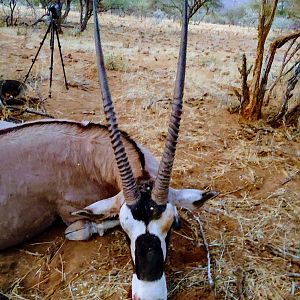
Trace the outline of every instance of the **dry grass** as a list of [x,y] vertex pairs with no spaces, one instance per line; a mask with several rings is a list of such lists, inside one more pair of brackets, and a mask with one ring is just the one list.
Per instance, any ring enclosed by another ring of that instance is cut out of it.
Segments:
[[[212,272],[215,285],[211,292],[207,279],[206,257],[198,223],[188,211],[180,211],[184,222],[183,230],[174,234],[171,246],[171,255],[167,265],[169,293],[171,299],[294,299],[300,298],[299,278],[289,278],[288,273],[299,273],[299,265],[284,257],[275,256],[267,249],[269,244],[300,256],[299,236],[300,194],[299,132],[287,132],[282,129],[275,130],[266,126],[263,122],[255,124],[240,124],[237,116],[230,115],[225,108],[235,99],[224,86],[229,85],[239,85],[238,69],[240,53],[245,52],[253,58],[255,46],[255,30],[217,25],[202,24],[190,27],[189,53],[184,111],[172,185],[215,189],[221,192],[220,197],[208,202],[200,212],[212,256]],[[104,48],[107,52],[114,51],[112,63],[116,63],[115,56],[122,58],[108,73],[121,129],[125,130],[159,157],[164,145],[176,66],[179,26],[167,20],[157,27],[151,18],[141,24],[133,17],[120,18],[102,15]],[[116,230],[101,238],[96,238],[86,243],[72,243],[54,239],[63,233],[55,227],[39,239],[51,243],[38,246],[23,245],[19,247],[28,252],[21,252],[17,248],[0,255],[0,263],[6,266],[11,262],[19,261],[17,267],[12,265],[6,273],[0,272],[0,288],[12,299],[128,299],[132,270],[125,238],[120,230]],[[96,72],[93,53],[94,49],[91,29],[77,37],[67,29],[62,37],[62,48],[65,56],[68,80],[74,84],[67,94],[62,86],[62,74],[57,71],[53,87],[53,98],[47,104],[48,111],[62,118],[84,119],[105,121],[100,107]],[[16,74],[14,68],[7,68],[3,62],[9,59],[15,68],[30,62],[18,55],[20,43],[25,54],[33,57],[44,30],[31,31],[18,36],[17,30],[1,28],[1,35],[12,39],[0,42],[6,51],[0,62],[0,73],[10,77],[21,76],[26,70]],[[42,95],[48,89],[48,50],[45,48],[31,78],[39,78],[39,90]],[[119,68],[125,60],[125,68]]]

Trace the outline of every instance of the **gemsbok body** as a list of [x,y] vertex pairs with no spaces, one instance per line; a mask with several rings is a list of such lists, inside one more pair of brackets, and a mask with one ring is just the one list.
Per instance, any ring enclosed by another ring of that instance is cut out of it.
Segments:
[[[167,288],[164,270],[169,237],[172,226],[177,224],[178,218],[176,206],[192,209],[199,208],[206,200],[216,196],[217,192],[191,189],[174,189],[169,187],[180,124],[185,73],[187,38],[187,1],[185,1],[182,28],[180,51],[174,97],[166,144],[160,164],[148,150],[138,144],[125,133],[119,131],[107,81],[106,71],[104,67],[97,13],[94,14],[96,48],[99,78],[104,108],[108,126],[64,120],[46,120],[30,122],[13,126],[5,122],[0,123],[0,250],[19,244],[49,227],[58,216],[69,226],[64,233],[69,240],[85,240],[95,233],[103,234],[108,228],[112,228],[120,224],[128,237],[133,265],[132,296],[134,300],[167,300]],[[94,0],[94,13],[97,7]]]

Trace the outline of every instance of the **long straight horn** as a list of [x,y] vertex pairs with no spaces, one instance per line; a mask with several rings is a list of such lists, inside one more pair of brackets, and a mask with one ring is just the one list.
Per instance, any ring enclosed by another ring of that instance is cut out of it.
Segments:
[[108,123],[108,127],[110,134],[111,143],[113,148],[115,157],[122,181],[123,191],[126,203],[129,205],[135,204],[140,198],[140,193],[130,165],[128,159],[124,146],[121,139],[121,135],[118,126],[116,116],[113,105],[110,92],[105,68],[104,63],[104,58],[101,44],[99,24],[98,20],[97,11],[97,0],[93,0],[94,28],[94,33],[96,50],[98,73],[100,87],[102,95],[104,111],[106,116],[106,119]]
[[165,204],[167,201],[171,176],[176,149],[182,111],[182,103],[184,86],[186,63],[187,42],[188,28],[188,1],[185,0],[182,19],[182,24],[180,48],[177,70],[176,80],[174,92],[174,97],[168,131],[164,152],[160,163],[157,177],[155,181],[152,193],[152,199],[158,204]]

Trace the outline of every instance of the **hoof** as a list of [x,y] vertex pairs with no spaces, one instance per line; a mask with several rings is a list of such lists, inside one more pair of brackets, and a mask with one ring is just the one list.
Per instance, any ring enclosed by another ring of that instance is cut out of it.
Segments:
[[91,237],[94,232],[92,223],[87,221],[81,220],[79,220],[73,223],[70,226],[69,225],[65,231],[65,237],[69,240],[87,240]]

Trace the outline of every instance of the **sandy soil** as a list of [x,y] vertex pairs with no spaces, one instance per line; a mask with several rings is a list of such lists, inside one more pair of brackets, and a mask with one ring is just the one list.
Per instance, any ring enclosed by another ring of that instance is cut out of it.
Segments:
[[[281,257],[274,255],[272,246],[300,256],[300,217],[300,155],[299,136],[296,131],[270,128],[263,123],[246,124],[236,115],[231,115],[226,109],[236,101],[229,86],[239,86],[238,68],[243,51],[253,61],[256,39],[255,30],[224,26],[204,24],[190,27],[190,34],[184,112],[172,186],[196,187],[202,189],[210,188],[221,192],[219,197],[207,203],[202,210],[193,214],[182,210],[183,229],[173,233],[166,270],[170,299],[295,299],[300,296],[299,279],[292,278],[290,273],[300,273],[300,264],[287,256]],[[131,268],[130,255],[121,229],[112,230],[103,237],[94,237],[88,242],[72,242],[64,240],[63,233],[65,225],[58,221],[48,230],[33,240],[0,253],[0,299],[5,299],[4,294],[10,299],[127,299],[130,295]],[[133,18],[122,18],[106,15],[102,17],[104,49],[111,69],[108,73],[111,88],[121,128],[150,149],[159,157],[163,147],[176,68],[179,28],[177,24],[166,22],[157,25],[150,19],[141,23]],[[73,29],[66,29],[61,37],[62,47],[70,89],[65,90],[57,48],[55,55],[54,77],[51,99],[47,99],[49,79],[49,43],[45,43],[29,79],[29,94],[42,99],[48,112],[59,118],[104,122],[98,87],[91,26],[88,31],[77,37]],[[46,29],[41,26],[33,30],[28,28],[0,29],[0,76],[5,79],[23,79]],[[208,284],[206,252],[195,216],[200,214],[212,257],[212,270],[215,286],[211,289]],[[275,63],[275,70],[279,65],[282,52]],[[300,97],[297,90],[294,97]]]

